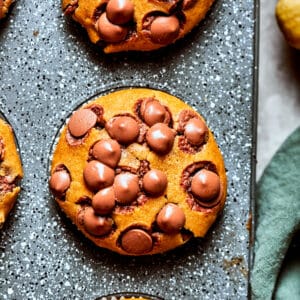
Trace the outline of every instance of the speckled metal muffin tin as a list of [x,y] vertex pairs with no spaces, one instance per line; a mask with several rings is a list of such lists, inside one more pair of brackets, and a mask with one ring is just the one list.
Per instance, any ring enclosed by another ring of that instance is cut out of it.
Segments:
[[[249,226],[252,222],[249,218],[253,197],[256,113],[255,22],[257,7],[253,0],[237,1],[216,1],[205,21],[186,37],[174,45],[152,53],[105,55],[89,42],[85,32],[76,24],[62,15],[59,1],[36,2],[25,0],[16,2],[7,18],[0,23],[0,109],[14,128],[21,152],[25,175],[22,181],[22,191],[8,221],[0,233],[0,299],[94,299],[101,296],[122,291],[140,292],[159,296],[165,299],[246,299],[248,294],[249,263],[251,259]],[[124,257],[96,247],[82,235],[60,211],[48,189],[48,162],[54,140],[59,129],[73,110],[94,95],[123,86],[143,86],[161,89],[185,100],[204,116],[224,155],[228,179],[228,196],[224,211],[205,239],[194,239],[185,246],[165,254],[139,258]]]

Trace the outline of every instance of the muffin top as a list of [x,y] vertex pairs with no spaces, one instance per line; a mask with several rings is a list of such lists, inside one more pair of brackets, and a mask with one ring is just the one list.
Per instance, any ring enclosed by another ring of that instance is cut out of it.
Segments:
[[87,30],[90,40],[104,48],[104,52],[108,53],[133,50],[146,51],[157,49],[172,43],[186,34],[203,19],[213,3],[213,0],[111,0],[91,0],[87,1],[79,0],[63,0],[62,5],[63,10],[66,15],[70,15]]
[[204,120],[196,111],[179,99],[164,92],[148,89],[135,88],[122,90],[105,95],[84,105],[73,113],[61,132],[53,154],[50,181],[50,187],[59,205],[83,233],[97,245],[125,255],[141,255],[161,253],[183,244],[193,236],[202,238],[213,223],[224,205],[226,196],[226,178],[223,158],[211,132]]

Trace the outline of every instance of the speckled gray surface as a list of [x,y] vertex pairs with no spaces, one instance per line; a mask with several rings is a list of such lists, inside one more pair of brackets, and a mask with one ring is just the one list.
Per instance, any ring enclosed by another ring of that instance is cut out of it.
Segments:
[[[0,109],[14,127],[21,151],[25,174],[22,184],[22,192],[14,209],[0,236],[0,299],[93,299],[100,295],[123,291],[139,291],[161,296],[167,299],[246,299],[248,291],[249,232],[246,227],[250,208],[253,131],[252,123],[255,100],[253,96],[254,0],[236,1],[217,1],[207,19],[189,35],[175,45],[151,54],[136,54],[105,56],[89,43],[84,31],[70,20],[66,20],[61,13],[59,1],[52,0],[40,2],[25,0],[16,2],[8,18],[0,24]],[[83,237],[57,207],[48,191],[48,161],[50,150],[58,129],[73,109],[90,97],[112,86],[137,85],[142,86],[151,81],[150,87],[159,87],[184,99],[196,108],[206,119],[224,154],[228,177],[228,196],[224,213],[204,240],[193,240],[183,247],[163,255],[140,258],[124,258],[105,250],[97,249]]]

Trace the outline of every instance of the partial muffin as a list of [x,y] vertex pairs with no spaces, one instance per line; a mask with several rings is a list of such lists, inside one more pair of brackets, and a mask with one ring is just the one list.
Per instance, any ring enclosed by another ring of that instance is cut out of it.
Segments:
[[76,226],[91,240],[97,245],[125,255],[140,255],[161,253],[183,244],[193,236],[202,238],[214,222],[224,205],[226,196],[226,174],[222,156],[212,134],[202,117],[189,106],[177,98],[161,91],[137,88],[117,91],[101,97],[88,103],[73,113],[60,135],[52,159],[50,187],[59,205]]
[[0,0],[0,19],[4,18],[8,12],[10,5],[15,1],[11,0]]
[[189,32],[203,19],[213,3],[213,0],[108,0],[62,0],[62,6],[63,10],[66,15],[70,15],[86,29],[91,41],[103,47],[106,53],[134,50],[143,51],[147,51],[157,49],[172,43],[181,38]]
[[23,177],[22,167],[18,152],[16,146],[12,129],[6,122],[0,119],[0,228],[2,227],[7,217],[13,206],[20,191],[20,187],[18,185],[19,180]]

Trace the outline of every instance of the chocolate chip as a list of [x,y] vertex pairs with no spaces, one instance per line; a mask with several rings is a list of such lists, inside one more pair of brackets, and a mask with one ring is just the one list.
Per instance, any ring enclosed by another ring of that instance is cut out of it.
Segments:
[[180,30],[180,23],[177,17],[173,16],[157,16],[152,22],[150,28],[150,32],[152,41],[159,44],[168,44],[170,43],[178,37]]
[[140,113],[142,118],[147,125],[150,126],[154,125],[156,123],[165,123],[165,120],[167,116],[167,111],[165,107],[157,100],[153,98],[147,98],[149,99],[144,99],[140,107]]
[[65,170],[61,170],[53,173],[49,181],[49,185],[53,193],[57,196],[62,196],[70,186],[71,180],[69,173]]
[[210,201],[214,199],[219,195],[220,191],[220,180],[219,176],[215,173],[211,171],[204,169],[203,169],[199,171],[193,176],[191,183],[191,189],[192,193],[195,197],[200,199],[202,201]]
[[98,236],[102,236],[107,234],[112,231],[113,224],[113,220],[112,219],[107,217],[103,217],[96,215],[94,210],[92,207],[88,207],[84,209],[83,223],[86,230],[86,231],[93,235]]
[[208,133],[208,129],[206,125],[201,119],[197,118],[191,118],[186,124],[184,128],[184,134],[188,141],[193,145],[200,145],[204,143],[206,139]]
[[165,124],[163,123],[158,123],[154,125],[148,130],[148,131],[146,135],[146,140],[149,146],[153,151],[158,153],[161,154],[166,154],[171,151],[174,142],[175,136],[175,132]]
[[119,143],[127,145],[136,141],[139,135],[139,126],[137,122],[133,117],[127,116],[118,116],[111,119],[107,122],[105,127],[107,131],[112,138],[117,140]]
[[167,178],[165,174],[162,171],[153,169],[148,172],[147,172],[143,178],[143,187],[145,191],[151,195],[156,196],[164,195],[163,194],[167,186]]
[[188,121],[193,118],[199,118],[198,114],[194,111],[193,110],[189,110],[185,109],[187,110],[183,110],[179,113],[178,120],[178,124],[177,131],[181,134],[185,133],[184,132],[185,126]]
[[139,184],[139,180],[137,175],[132,174],[128,172],[124,173],[121,173],[115,177],[114,186],[115,195],[116,197],[116,201],[122,204],[129,204],[135,200],[136,200],[140,191]]
[[115,43],[125,40],[128,33],[128,29],[129,28],[118,25],[111,23],[107,18],[107,16],[105,12],[99,17],[95,25],[97,30],[99,34],[102,39],[108,42]]
[[145,231],[141,229],[131,229],[124,233],[121,238],[121,245],[122,247],[127,253],[132,254],[144,254],[150,251],[152,251],[151,250],[153,246],[153,242],[151,236]]
[[93,103],[93,104],[87,106],[86,108],[87,108],[94,112],[97,116],[97,125],[100,125],[102,128],[105,124],[104,113],[104,109],[101,105]]
[[97,121],[97,116],[94,112],[89,109],[81,109],[72,114],[68,124],[68,128],[71,135],[78,138],[84,136],[90,129],[94,127]]
[[169,234],[173,234],[178,232],[181,230],[185,223],[185,215],[182,209],[177,205],[172,203],[167,203],[161,210],[157,216],[156,220],[157,224],[162,231]]
[[114,170],[110,168],[102,163],[95,160],[91,160],[93,161],[88,162],[84,169],[83,173],[84,179],[89,188],[93,190],[99,190],[104,188],[113,184],[114,178]]
[[115,195],[113,187],[110,187],[103,189],[96,193],[92,199],[92,205],[94,209],[97,214],[103,215],[111,213],[115,206]]
[[110,0],[107,5],[106,7],[106,11],[107,17],[109,21],[115,24],[120,25],[125,24],[133,19],[134,8],[133,3],[129,0]]
[[99,161],[107,165],[112,168],[116,167],[121,157],[121,148],[119,144],[115,140],[109,139],[104,139],[106,140],[101,140],[94,144],[94,145],[91,152],[92,156]]

